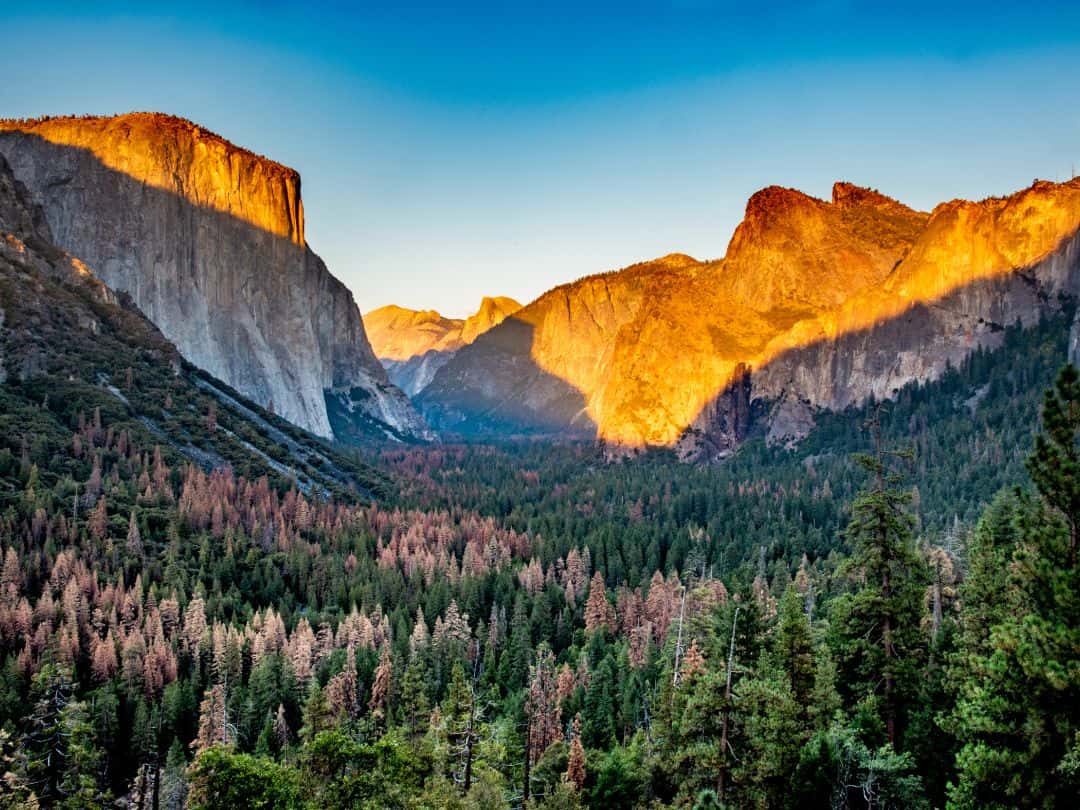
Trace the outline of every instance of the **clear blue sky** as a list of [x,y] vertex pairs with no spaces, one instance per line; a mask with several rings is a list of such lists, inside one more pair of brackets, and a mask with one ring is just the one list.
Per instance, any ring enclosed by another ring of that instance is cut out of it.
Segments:
[[721,256],[751,192],[775,182],[825,197],[836,178],[869,185],[925,209],[944,199],[1008,193],[1038,177],[1063,180],[1080,158],[1080,3],[908,3],[883,4],[848,2],[641,3],[421,4],[327,4],[308,12],[302,2],[65,4],[13,2],[5,10],[0,66],[0,116],[159,110],[188,117],[247,147],[295,167],[303,176],[309,242],[354,292],[363,311],[388,302],[466,315],[484,294],[510,295],[526,301],[559,282],[678,250],[701,258]]

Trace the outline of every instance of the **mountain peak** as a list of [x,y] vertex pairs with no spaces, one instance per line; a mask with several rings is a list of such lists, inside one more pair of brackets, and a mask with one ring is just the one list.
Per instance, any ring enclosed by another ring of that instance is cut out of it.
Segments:
[[189,361],[226,382],[257,403],[274,404],[277,414],[325,438],[337,435],[326,395],[365,391],[369,396],[344,404],[349,414],[336,422],[344,431],[373,422],[418,435],[424,430],[406,398],[392,387],[368,344],[352,294],[327,268],[306,242],[299,175],[295,171],[240,147],[188,120],[157,113],[132,113],[113,117],[89,116],[0,121],[0,151],[45,213],[56,244],[87,262],[110,288],[127,293]]
[[101,166],[131,180],[170,193],[196,205],[221,212],[302,247],[306,246],[300,175],[295,170],[239,146],[187,119],[154,112],[137,112],[114,116],[74,116],[0,120],[0,132],[29,144],[36,142],[53,152],[82,151]]
[[481,300],[478,310],[466,319],[447,318],[435,310],[414,310],[394,305],[381,307],[364,315],[365,327],[374,352],[387,369],[392,380],[410,394],[415,394],[429,382],[435,371],[461,348],[471,343],[521,308],[521,304],[512,298],[501,296],[485,296]]
[[747,202],[745,213],[745,221],[759,221],[783,215],[798,210],[809,210],[826,203],[821,200],[796,189],[776,185],[772,185],[761,189],[753,194]]
[[461,339],[464,344],[470,344],[478,337],[496,326],[515,312],[521,309],[521,304],[512,298],[506,297],[484,297],[477,312],[466,319],[461,331]]
[[297,171],[274,160],[238,145],[198,123],[176,115],[152,111],[135,111],[111,116],[83,115],[44,116],[34,118],[12,119],[0,119],[0,130],[18,130],[43,134],[69,128],[105,130],[111,128],[130,128],[144,132],[155,131],[161,135],[188,137],[208,145],[214,144],[230,152],[250,158],[278,172],[299,178]]
[[731,239],[721,274],[734,301],[763,313],[773,311],[789,318],[837,304],[866,285],[880,282],[909,250],[928,217],[873,190],[840,181],[833,186],[833,202],[828,202],[791,188],[771,186],[756,192],[747,203],[746,216]]

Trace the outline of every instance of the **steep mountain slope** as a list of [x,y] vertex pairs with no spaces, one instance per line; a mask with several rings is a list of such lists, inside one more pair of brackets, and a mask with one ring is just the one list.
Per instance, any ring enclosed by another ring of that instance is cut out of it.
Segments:
[[[401,392],[392,386],[372,353],[354,299],[306,243],[299,175],[293,170],[239,148],[189,122],[159,114],[133,114],[108,118],[69,118],[0,122],[0,150],[44,212],[56,243],[88,263],[112,289],[126,292],[188,360],[294,423],[325,438],[374,425],[397,436],[426,436],[426,427]],[[327,399],[338,423],[332,427]]]
[[770,187],[754,194],[748,202],[744,219],[731,238],[720,276],[720,286],[736,304],[764,314],[772,314],[775,322],[838,305],[858,290],[881,283],[914,244],[929,217],[878,193],[846,183],[835,183],[831,202],[822,201],[793,189]]
[[677,446],[685,458],[726,456],[752,429],[766,431],[775,442],[804,435],[819,408],[840,409],[872,397],[887,397],[909,381],[934,379],[978,346],[998,346],[1004,324],[1031,323],[1059,306],[1059,294],[1074,295],[1080,279],[1076,233],[1080,225],[1080,180],[1060,184],[1040,183],[1006,198],[942,204],[926,216],[880,194],[843,183],[835,184],[831,203],[774,186],[754,195],[722,261],[705,263],[674,256],[555,288],[462,351],[437,374],[418,402],[435,425],[463,432],[530,430],[595,435],[614,447]]
[[412,397],[420,392],[458,349],[475,341],[477,337],[493,328],[522,307],[518,302],[508,297],[484,297],[477,312],[465,319],[446,318],[434,310],[412,310],[392,305],[379,308],[364,315],[364,324],[373,349],[387,371],[392,382]]
[[461,339],[464,344],[471,344],[480,336],[496,326],[521,308],[521,304],[513,298],[502,296],[490,297],[484,296],[478,310],[466,319],[461,329]]
[[682,289],[701,265],[689,256],[675,254],[617,272],[592,276],[552,289],[462,350],[437,375],[417,399],[423,411],[442,428],[463,433],[537,431],[595,435],[600,404],[586,399],[609,379],[620,343],[633,339],[631,325],[640,312],[669,289]]
[[111,426],[101,442],[111,447],[105,457],[121,464],[123,448],[158,448],[169,467],[193,462],[205,469],[229,467],[254,481],[263,476],[281,487],[296,485],[303,491],[321,494],[333,493],[348,500],[384,493],[387,482],[370,468],[334,450],[327,443],[260,408],[223,383],[185,362],[175,347],[131,303],[130,296],[110,290],[84,263],[54,245],[45,216],[0,157],[0,460],[33,457],[70,444],[83,423],[104,421]]

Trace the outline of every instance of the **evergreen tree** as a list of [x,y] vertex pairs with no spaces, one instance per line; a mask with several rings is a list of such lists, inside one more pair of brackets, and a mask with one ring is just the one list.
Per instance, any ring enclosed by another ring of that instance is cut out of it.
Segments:
[[371,712],[380,721],[385,718],[387,706],[390,699],[392,668],[389,646],[384,644],[382,649],[378,666],[375,670],[368,707]]
[[584,786],[586,777],[586,759],[581,740],[581,719],[579,715],[574,718],[568,759],[564,778],[576,791],[580,791]]
[[186,807],[187,801],[188,785],[186,772],[187,764],[183,748],[179,739],[174,739],[168,750],[161,791],[161,806],[167,810],[182,810]]
[[307,699],[304,705],[300,735],[302,740],[309,743],[320,733],[333,727],[333,711],[323,691],[316,682],[312,681]]
[[841,597],[833,607],[835,643],[843,682],[852,701],[868,701],[877,707],[884,727],[884,739],[897,749],[907,714],[918,695],[920,672],[925,646],[921,625],[924,565],[916,552],[912,536],[913,519],[908,510],[911,494],[898,488],[902,476],[892,466],[889,459],[910,460],[910,452],[884,450],[881,445],[879,415],[870,422],[876,442],[874,455],[858,455],[855,460],[871,474],[871,486],[856,497],[846,535],[852,553],[843,568],[862,585],[853,596]]
[[1075,366],[1068,364],[1062,369],[1054,386],[1046,391],[1042,413],[1043,432],[1036,436],[1035,452],[1027,459],[1027,469],[1039,491],[1049,504],[1060,512],[1068,527],[1068,550],[1067,559],[1070,567],[1075,567],[1077,561],[1078,523],[1080,519],[1080,451],[1077,446],[1077,432],[1080,427],[1080,373]]
[[805,718],[812,706],[812,696],[815,680],[815,666],[813,644],[810,626],[804,607],[804,601],[792,585],[785,589],[779,604],[778,620],[773,643],[773,654],[777,667],[788,676],[795,703],[801,707]]
[[516,690],[525,685],[532,656],[532,646],[530,624],[524,596],[520,593],[515,601],[510,627],[510,634],[507,648],[500,661],[500,681],[507,690]]
[[[1012,525],[992,510],[977,533],[972,562],[973,581],[965,588],[963,643],[953,677],[960,691],[951,725],[963,743],[957,757],[958,780],[949,792],[951,808],[1069,807],[1080,790],[1080,775],[1075,767],[1080,729],[1080,575],[1076,560],[1075,527],[1080,506],[1076,499],[1076,444],[1080,431],[1080,387],[1074,367],[1065,367],[1044,405],[1044,434],[1040,436],[1028,465],[1045,506],[1022,499],[1013,504]],[[1004,592],[993,590],[1005,579]]]
[[64,712],[72,701],[74,686],[68,673],[53,665],[45,665],[35,678],[32,691],[33,706],[22,741],[25,760],[22,770],[22,781],[43,800],[58,799],[63,796],[61,785],[72,763],[68,732],[64,724]]
[[400,721],[412,735],[421,735],[427,727],[431,711],[428,695],[427,668],[419,655],[414,655],[406,669],[401,685],[400,714]]
[[617,724],[615,714],[617,681],[614,662],[610,656],[605,656],[593,673],[585,695],[582,731],[585,744],[591,748],[607,749],[615,740]]

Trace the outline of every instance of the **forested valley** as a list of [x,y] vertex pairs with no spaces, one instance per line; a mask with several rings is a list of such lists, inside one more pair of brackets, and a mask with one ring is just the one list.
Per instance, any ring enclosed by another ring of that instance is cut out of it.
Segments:
[[242,428],[233,410],[119,355],[94,359],[123,384],[121,397],[97,385],[68,383],[61,398],[49,378],[0,385],[0,535],[4,543],[0,595],[0,802],[7,807],[108,807],[120,796],[137,808],[748,807],[918,808],[1071,807],[1080,789],[1080,587],[1076,537],[1080,508],[1080,377],[1065,361],[1066,315],[1029,330],[1007,329],[1003,349],[978,351],[935,383],[905,388],[891,402],[821,416],[808,439],[789,449],[753,439],[722,465],[686,466],[662,450],[611,463],[595,445],[544,442],[386,447],[331,459],[351,475],[349,487],[318,476],[331,462],[312,455],[303,481],[271,462],[200,465],[168,440],[174,420],[223,442]]

